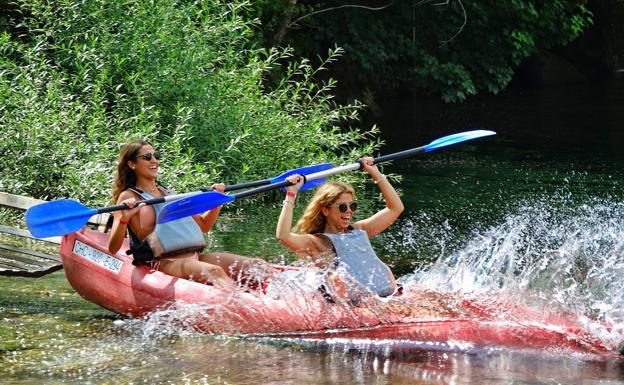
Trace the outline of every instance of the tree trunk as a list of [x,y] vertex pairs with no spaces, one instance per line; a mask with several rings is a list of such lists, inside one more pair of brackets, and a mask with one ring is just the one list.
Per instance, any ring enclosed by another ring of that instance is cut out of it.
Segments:
[[286,8],[280,22],[280,27],[273,39],[273,46],[280,46],[288,29],[291,22],[294,8],[297,3],[297,0],[286,0]]

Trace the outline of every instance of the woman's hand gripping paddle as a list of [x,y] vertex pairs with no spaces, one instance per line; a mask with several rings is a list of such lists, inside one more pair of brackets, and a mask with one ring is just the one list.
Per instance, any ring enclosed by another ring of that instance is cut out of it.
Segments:
[[[62,199],[43,203],[30,207],[26,213],[26,223],[32,235],[39,238],[43,238],[68,234],[76,231],[83,227],[93,215],[111,212],[126,209],[125,204],[101,208],[89,208],[76,201],[67,199]],[[287,176],[294,174],[310,174],[330,169],[334,166],[330,163],[303,167],[298,169],[288,171],[274,178],[226,186],[224,191],[229,191],[258,186],[275,184],[284,181]],[[188,193],[172,195],[140,201],[136,204],[151,205],[174,201],[204,194],[209,194],[211,192],[197,191]],[[315,188],[322,180],[308,182],[304,188]]]
[[[284,187],[291,184],[285,180],[232,195],[212,191],[194,195],[177,200],[164,206],[157,219],[157,223],[164,223],[184,217],[207,211],[220,205],[242,198],[258,194],[267,191]],[[474,130],[442,137],[424,146],[382,156],[373,159],[375,164],[409,157],[425,153],[455,144],[478,138],[495,135],[495,131],[483,130]],[[322,182],[329,176],[347,171],[352,171],[362,168],[359,162],[354,163],[311,173],[298,173],[304,176],[306,185],[316,180]]]

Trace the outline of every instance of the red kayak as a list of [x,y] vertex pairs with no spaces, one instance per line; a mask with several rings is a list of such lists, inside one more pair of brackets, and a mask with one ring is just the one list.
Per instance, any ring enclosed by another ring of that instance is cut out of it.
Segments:
[[[275,335],[315,339],[340,338],[419,343],[429,344],[442,342],[446,346],[488,346],[535,349],[563,350],[612,355],[615,349],[585,330],[574,316],[544,316],[534,310],[492,301],[477,301],[409,287],[402,296],[385,299],[373,297],[356,304],[346,301],[329,302],[316,290],[302,291],[301,287],[291,290],[285,285],[275,294],[268,295],[258,290],[229,290],[170,276],[146,266],[133,266],[131,257],[126,255],[127,243],[114,256],[107,251],[108,235],[97,231],[83,229],[62,237],[61,252],[65,274],[72,287],[85,299],[112,311],[130,317],[141,317],[160,310],[181,309],[191,318],[194,327],[207,333]],[[507,312],[500,312],[501,306],[508,306]],[[502,314],[514,314],[504,319]]]

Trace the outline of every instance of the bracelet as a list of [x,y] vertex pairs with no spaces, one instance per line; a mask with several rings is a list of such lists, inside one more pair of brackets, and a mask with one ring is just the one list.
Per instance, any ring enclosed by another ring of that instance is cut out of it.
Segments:
[[292,191],[287,191],[286,193],[286,197],[296,198],[297,193]]
[[387,180],[385,175],[383,174],[381,174],[381,177],[379,179],[375,180],[373,180],[375,184],[377,184],[383,181]]
[[121,218],[119,221],[119,223],[123,225],[127,225],[129,224],[129,220],[125,221],[124,222]]
[[283,202],[283,205],[289,204],[293,206],[294,208],[294,202],[290,201],[285,199]]

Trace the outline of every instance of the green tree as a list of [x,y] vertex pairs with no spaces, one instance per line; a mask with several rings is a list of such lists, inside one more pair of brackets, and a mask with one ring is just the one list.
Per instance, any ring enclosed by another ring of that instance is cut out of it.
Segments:
[[346,53],[344,63],[359,83],[371,84],[379,88],[407,85],[427,93],[438,94],[447,102],[459,101],[483,91],[497,93],[509,83],[517,66],[522,60],[539,51],[568,43],[592,23],[592,15],[584,1],[564,0],[543,1],[529,0],[516,0],[504,2],[490,0],[474,2],[458,1],[389,1],[384,5],[379,2],[363,1],[354,3],[335,0],[305,1],[290,0],[276,1],[259,0],[254,2],[253,17],[261,17],[264,44],[294,46],[298,54],[311,57],[335,44],[344,48]]
[[[23,0],[13,3],[5,15],[0,35],[0,190],[43,198],[73,197],[92,204],[105,202],[110,194],[114,165],[121,144],[131,139],[145,138],[155,143],[165,153],[163,181],[179,191],[203,188],[215,181],[236,182],[266,177],[290,168],[330,160],[341,162],[372,151],[379,145],[374,127],[366,132],[355,128],[362,104],[339,105],[333,101],[334,80],[318,81],[318,74],[341,56],[341,49],[329,50],[326,59],[313,67],[308,60],[293,57],[292,49],[251,48],[255,21],[241,18],[246,1],[173,1]],[[272,89],[265,89],[265,78],[271,75]]]

